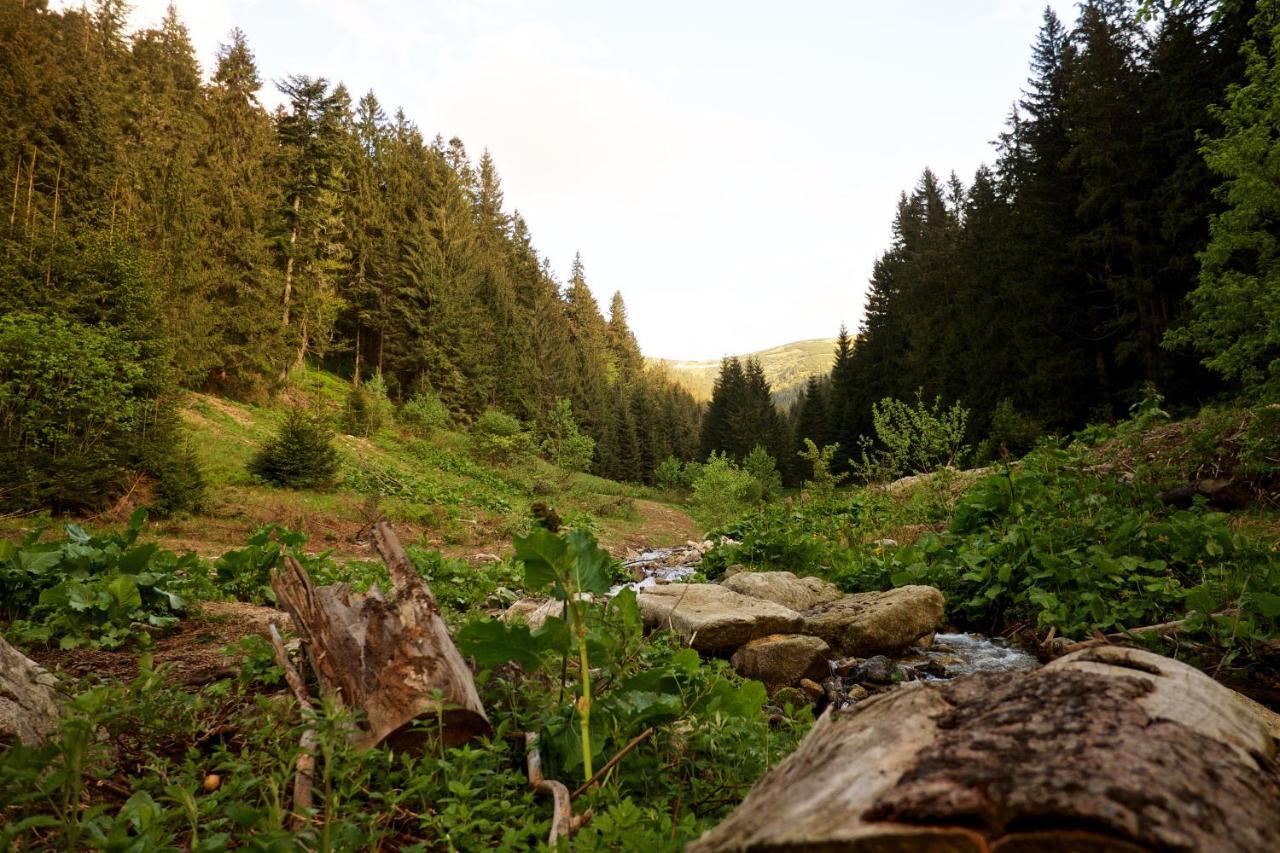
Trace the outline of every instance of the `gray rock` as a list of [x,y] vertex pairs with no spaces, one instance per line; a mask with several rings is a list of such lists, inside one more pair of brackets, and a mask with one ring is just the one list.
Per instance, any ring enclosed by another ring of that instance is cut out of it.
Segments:
[[798,612],[772,602],[741,595],[720,585],[710,584],[674,584],[667,586],[642,589],[636,598],[646,625],[652,628],[671,628],[693,648],[703,651],[725,651],[737,648],[754,639],[770,635],[799,633],[804,620]]
[[866,682],[874,684],[888,684],[894,682],[894,676],[898,671],[898,667],[884,655],[875,655],[865,661],[856,668],[850,677],[857,682]]
[[935,630],[943,618],[943,597],[937,589],[929,586],[912,585],[881,592],[859,593],[813,607],[804,613],[804,633],[822,638],[836,651],[846,656],[867,657],[878,654],[891,654],[908,646],[917,639]]
[[841,597],[841,592],[833,584],[816,577],[799,578],[794,573],[783,571],[743,572],[737,573],[723,581],[724,586],[740,594],[771,601],[797,611],[802,611],[824,603],[834,601]]
[[740,675],[763,682],[771,691],[783,686],[795,685],[803,678],[818,680],[829,673],[828,659],[830,652],[828,645],[819,638],[800,635],[773,635],[753,640],[739,648],[731,657],[731,664]]

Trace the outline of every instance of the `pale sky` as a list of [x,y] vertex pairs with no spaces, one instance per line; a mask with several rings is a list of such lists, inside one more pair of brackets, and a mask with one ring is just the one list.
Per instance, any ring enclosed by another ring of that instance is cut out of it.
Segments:
[[[856,329],[873,260],[886,246],[898,193],[913,186],[925,166],[969,180],[978,164],[993,160],[993,141],[1027,77],[1031,46],[1046,0],[858,0],[784,3],[672,0],[177,0],[206,72],[232,26],[244,29],[266,82],[302,72],[345,82],[356,98],[372,87],[389,114],[399,105],[427,136],[459,136],[475,158],[487,147],[495,158],[509,204],[525,215],[537,246],[564,280],[577,249],[603,309],[614,289],[623,291],[631,323],[645,354],[673,358],[715,358],[808,338],[834,336],[842,321]],[[167,0],[135,0],[134,24],[158,22]],[[1072,2],[1049,2],[1065,21],[1074,19]],[[270,82],[262,97],[271,106],[280,100]]]

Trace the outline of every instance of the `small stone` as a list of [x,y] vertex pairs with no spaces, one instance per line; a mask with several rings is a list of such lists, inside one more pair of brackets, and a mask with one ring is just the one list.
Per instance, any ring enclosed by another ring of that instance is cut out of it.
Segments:
[[741,564],[734,564],[726,568],[722,574],[721,578],[722,582],[731,578],[747,570],[745,566]]
[[208,792],[214,792],[221,786],[221,777],[217,774],[207,774],[203,781],[204,790]]
[[852,684],[847,689],[846,694],[849,701],[854,702],[860,701],[869,697],[870,693],[866,688],[858,684]]
[[889,548],[894,548],[898,547],[898,542],[891,538],[881,538],[873,541],[871,544],[881,550]]
[[842,677],[849,677],[861,663],[862,659],[855,657],[847,657],[838,661],[833,665],[832,670],[835,675]]
[[772,695],[771,700],[773,704],[783,707],[789,705],[793,708],[801,708],[812,704],[810,699],[801,689],[794,687],[784,687],[775,691]]
[[895,674],[898,670],[896,665],[886,657],[882,655],[876,655],[863,662],[854,672],[852,676],[856,681],[867,682],[875,684],[888,684],[893,682]]
[[933,646],[935,640],[936,632],[930,632],[930,633],[917,639],[913,644],[915,647],[928,648]]
[[817,701],[825,696],[825,691],[821,685],[810,679],[806,678],[799,682],[800,689],[813,701]]

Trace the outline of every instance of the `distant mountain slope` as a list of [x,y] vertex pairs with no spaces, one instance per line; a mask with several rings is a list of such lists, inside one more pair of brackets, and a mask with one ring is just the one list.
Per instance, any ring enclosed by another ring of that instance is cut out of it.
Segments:
[[[781,405],[791,403],[811,375],[827,373],[831,367],[836,339],[821,338],[794,342],[752,353],[741,354],[737,357],[744,360],[750,357],[758,359],[771,386],[776,401]],[[687,389],[699,400],[709,400],[720,366],[720,360],[690,361],[650,358],[648,363],[664,366],[673,380]]]

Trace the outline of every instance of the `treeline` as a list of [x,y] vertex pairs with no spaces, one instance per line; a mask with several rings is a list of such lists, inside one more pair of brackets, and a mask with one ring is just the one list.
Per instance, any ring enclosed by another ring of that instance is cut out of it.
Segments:
[[1030,83],[999,136],[995,165],[980,168],[968,184],[926,170],[916,188],[899,199],[891,245],[874,266],[864,319],[854,338],[841,328],[830,375],[812,378],[784,418],[758,407],[743,365],[725,361],[704,425],[701,451],[722,450],[741,460],[752,445],[787,448],[775,456],[791,483],[801,479],[795,460],[807,437],[820,446],[840,444],[835,466],[848,472],[873,430],[872,407],[883,399],[959,402],[970,409],[968,441],[989,451],[1025,451],[1038,435],[1120,416],[1146,395],[1161,393],[1171,404],[1190,406],[1220,393],[1280,396],[1280,91],[1280,2],[1187,0],[1167,3],[1082,2],[1076,27],[1069,30],[1048,10],[1034,44]]
[[1167,3],[1082,2],[1077,25],[1068,31],[1050,10],[1034,43],[1031,80],[1000,138],[994,168],[982,167],[968,184],[928,172],[898,203],[891,246],[875,264],[864,319],[854,340],[842,330],[831,375],[810,383],[794,409],[795,437],[840,444],[844,460],[872,430],[871,405],[884,398],[960,401],[972,410],[969,439],[994,446],[1123,415],[1153,387],[1174,405],[1192,405],[1224,391],[1274,394],[1280,387],[1280,280],[1278,269],[1280,82],[1275,59],[1280,33],[1280,3],[1191,0]]
[[[643,481],[668,454],[687,459],[697,451],[698,404],[662,377],[646,371],[618,294],[606,320],[588,286],[580,258],[563,289],[534,247],[526,222],[505,204],[499,174],[487,152],[473,160],[458,139],[427,138],[400,110],[389,116],[372,92],[358,98],[323,78],[296,76],[278,84],[286,103],[269,113],[257,99],[263,84],[244,35],[234,30],[206,80],[186,30],[172,6],[157,27],[128,34],[124,0],[99,0],[93,8],[50,12],[44,0],[0,0],[0,160],[6,172],[7,217],[0,218],[0,312],[115,329],[146,340],[149,399],[160,399],[179,386],[257,400],[288,384],[290,371],[309,358],[359,381],[380,373],[394,398],[433,394],[464,420],[496,408],[532,423],[565,398],[597,447],[596,472]],[[3,448],[9,456],[29,451],[42,439],[7,425]]]

